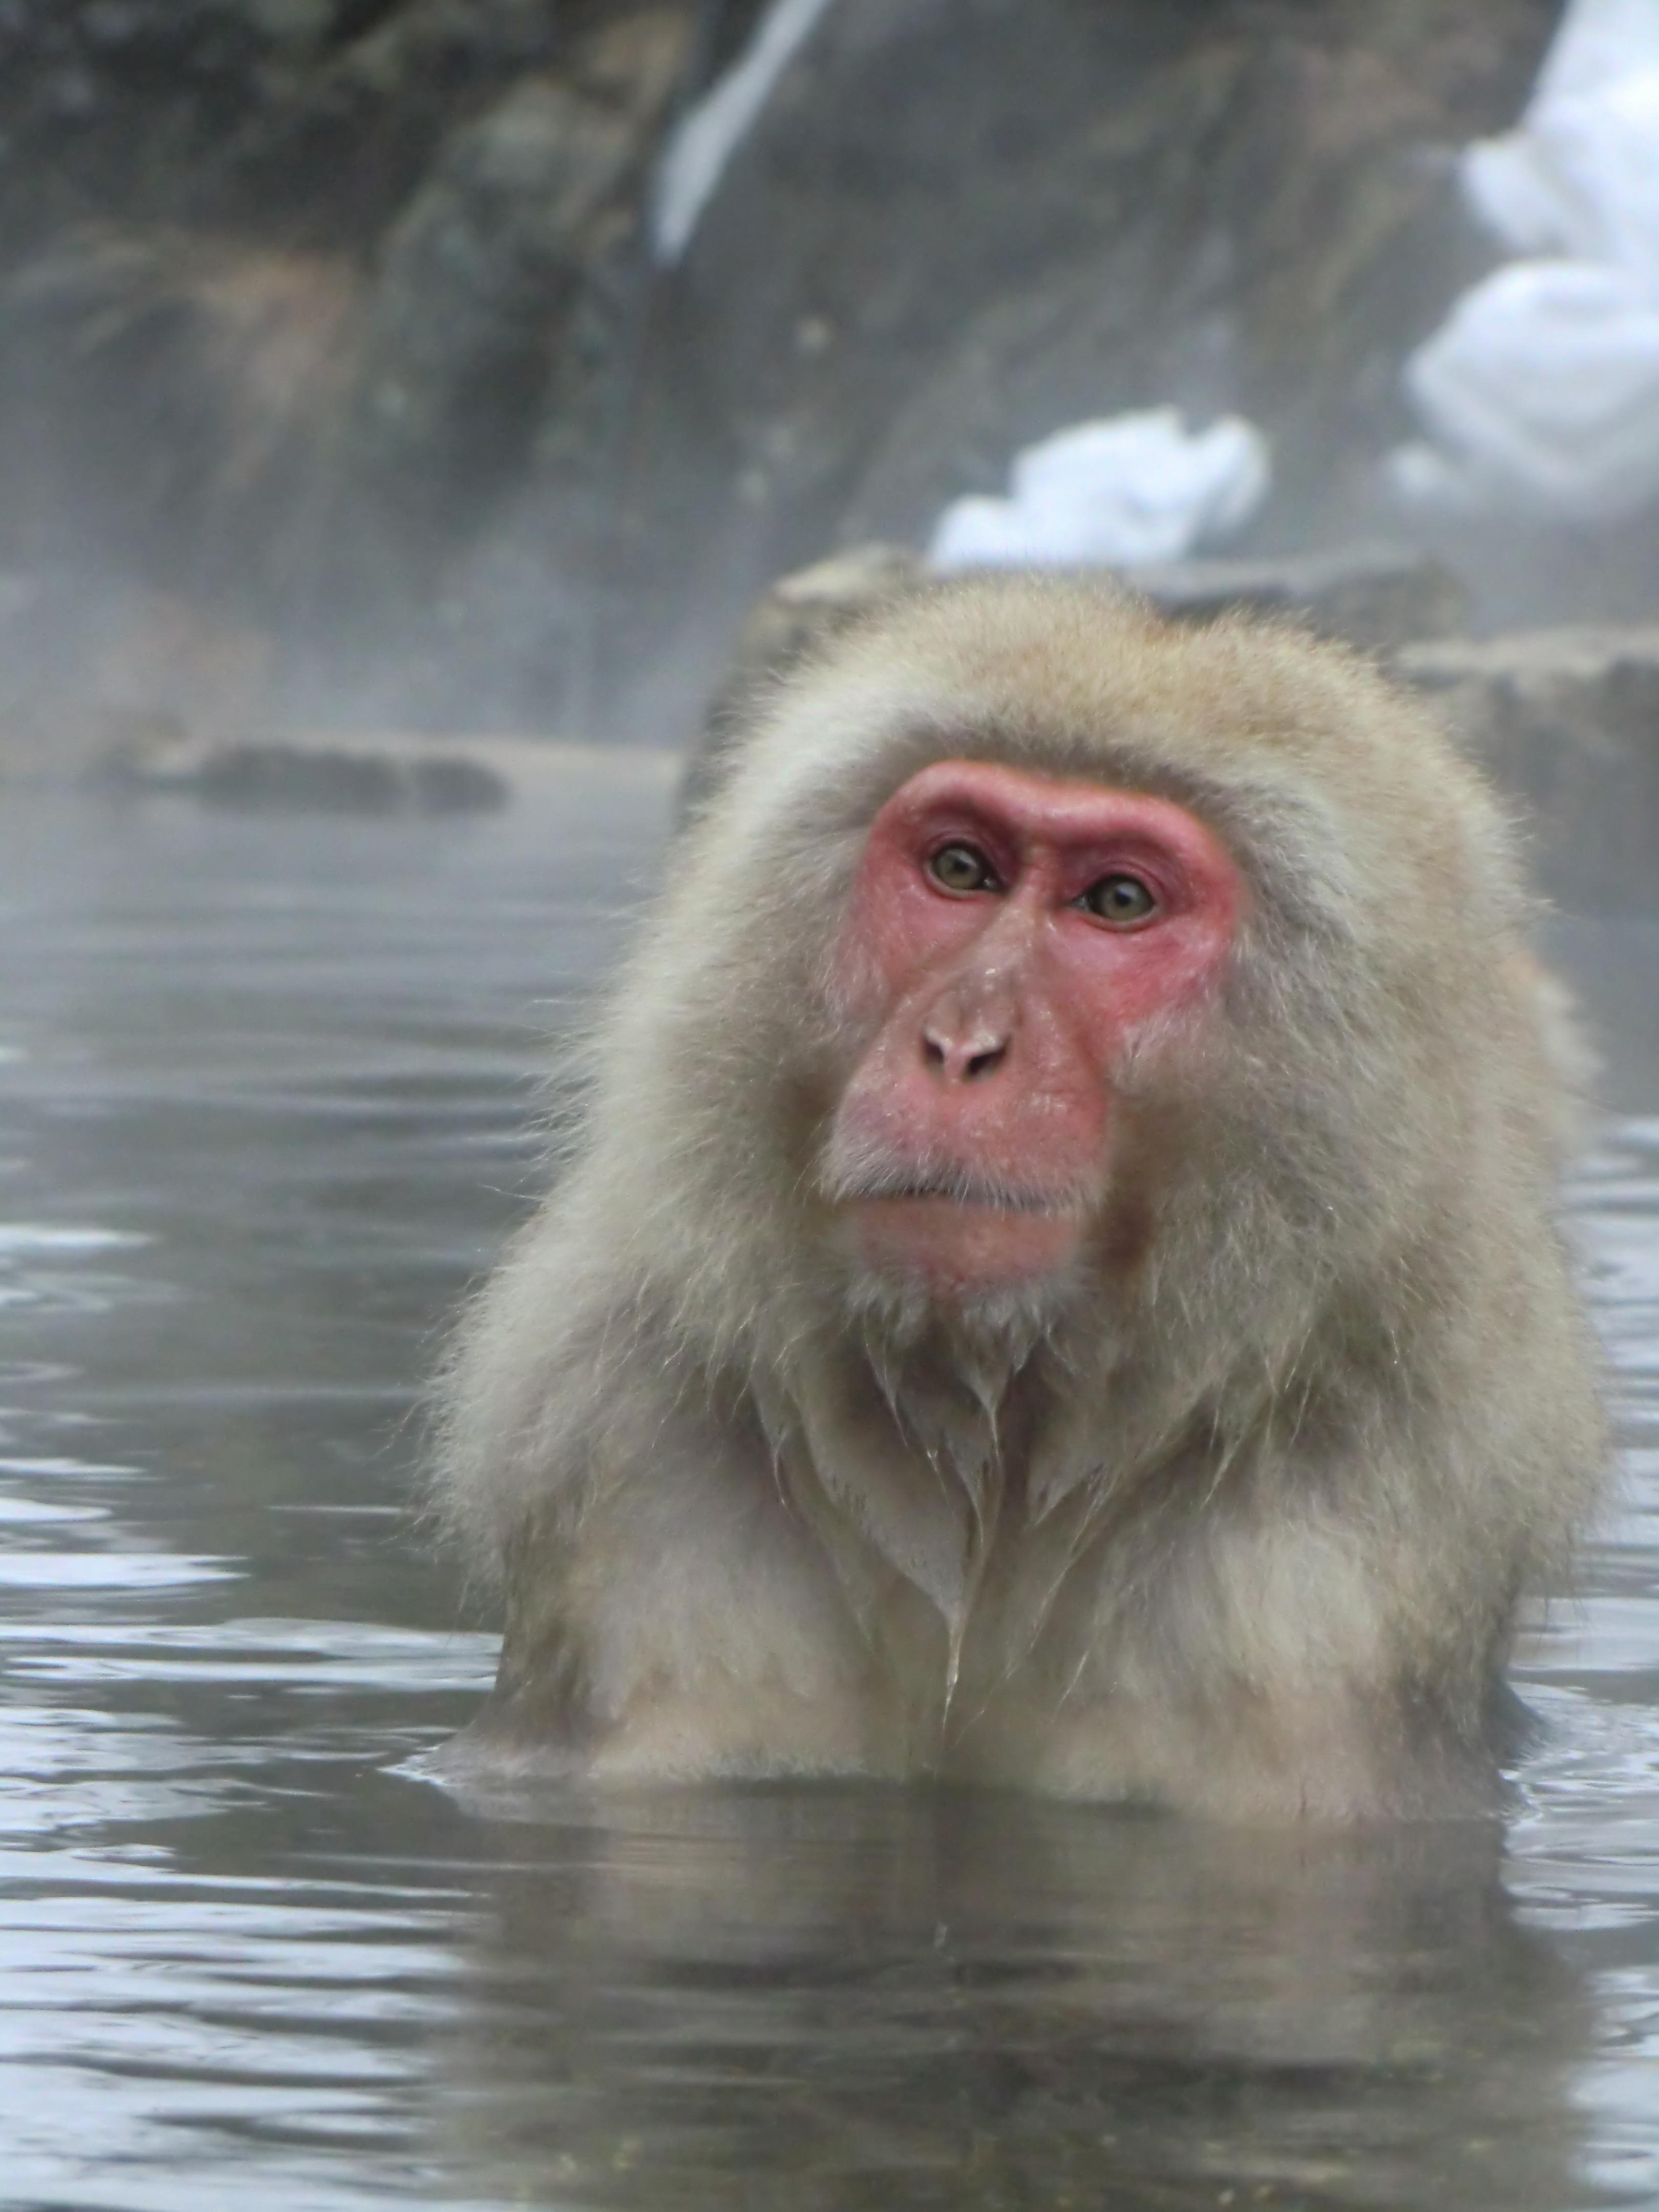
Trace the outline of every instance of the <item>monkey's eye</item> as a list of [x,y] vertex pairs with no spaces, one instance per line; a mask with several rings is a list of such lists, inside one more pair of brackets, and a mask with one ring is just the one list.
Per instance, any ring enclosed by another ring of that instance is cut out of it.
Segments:
[[1121,927],[1132,927],[1150,919],[1158,910],[1158,900],[1146,884],[1139,878],[1127,873],[1112,873],[1101,878],[1083,894],[1080,902],[1087,911],[1103,921]]
[[970,843],[958,841],[946,844],[933,854],[927,861],[928,872],[938,884],[949,891],[961,893],[1000,888],[999,880],[987,857]]

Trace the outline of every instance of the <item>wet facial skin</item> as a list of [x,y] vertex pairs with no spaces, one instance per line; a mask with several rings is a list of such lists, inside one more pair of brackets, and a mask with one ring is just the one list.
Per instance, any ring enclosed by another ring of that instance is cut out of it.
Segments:
[[1149,1025],[1197,1006],[1213,988],[1237,932],[1243,885],[1222,841],[1187,809],[1164,799],[975,762],[945,759],[914,775],[882,808],[870,832],[835,962],[836,998],[856,1030],[871,1037],[841,1096],[823,1176],[854,1252],[872,1271],[951,1297],[1029,1282],[1066,1267],[1110,1179],[1116,1068]]

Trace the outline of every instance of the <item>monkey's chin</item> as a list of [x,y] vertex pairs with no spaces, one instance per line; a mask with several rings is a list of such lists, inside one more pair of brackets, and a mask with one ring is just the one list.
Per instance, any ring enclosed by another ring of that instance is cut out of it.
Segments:
[[1035,1285],[1065,1272],[1078,1253],[1083,1224],[1070,1211],[1018,1209],[929,1194],[862,1199],[848,1206],[847,1226],[853,1250],[864,1267],[878,1276],[954,1303]]

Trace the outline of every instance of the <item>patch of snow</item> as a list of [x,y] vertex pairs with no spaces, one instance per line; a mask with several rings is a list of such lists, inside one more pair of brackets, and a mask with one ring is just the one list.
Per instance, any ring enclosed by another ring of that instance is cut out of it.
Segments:
[[1021,451],[1013,461],[1008,498],[965,497],[954,501],[940,516],[927,552],[935,568],[1026,565],[1126,567],[1180,559],[1200,541],[1221,537],[1242,526],[1259,507],[1271,482],[1267,443],[1256,428],[1236,416],[1220,418],[1204,431],[1190,434],[1178,409],[1165,407],[1076,424]]
[[1659,499],[1659,0],[1571,0],[1517,130],[1465,149],[1462,176],[1469,203],[1504,244],[1520,257],[1472,288],[1405,366],[1405,382],[1431,441],[1403,447],[1390,459],[1393,483],[1408,503],[1469,512],[1528,512],[1578,523],[1614,520]]
[[1406,445],[1393,456],[1393,481],[1407,499],[1450,512],[1491,513],[1522,507],[1568,521],[1591,523],[1635,513],[1659,495],[1659,296],[1617,267],[1558,260],[1514,263],[1495,272],[1457,302],[1448,319],[1407,363],[1407,389],[1439,443]]
[[732,156],[762,114],[778,81],[828,9],[832,0],[772,0],[741,56],[684,116],[672,136],[661,165],[652,217],[652,245],[659,265],[671,265],[681,259]]

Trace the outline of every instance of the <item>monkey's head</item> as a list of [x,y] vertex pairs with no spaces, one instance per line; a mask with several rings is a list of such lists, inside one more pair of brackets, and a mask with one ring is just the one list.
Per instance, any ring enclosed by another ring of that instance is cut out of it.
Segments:
[[895,1296],[910,1310],[1023,1305],[1044,1329],[1080,1315],[1085,1346],[1150,1316],[1158,1345],[1281,1364],[1341,1285],[1370,1297],[1382,1270],[1440,1266],[1495,1158],[1549,1176],[1547,1133],[1525,1126],[1539,1090],[1535,1012],[1515,981],[1525,914],[1505,823],[1431,720],[1354,655],[1259,624],[1176,628],[1111,589],[1007,577],[927,589],[878,611],[760,702],[725,789],[675,854],[676,883],[623,996],[602,1093],[617,1175],[652,1179],[655,1230],[686,1327],[729,1340],[797,1327],[802,1304]]

